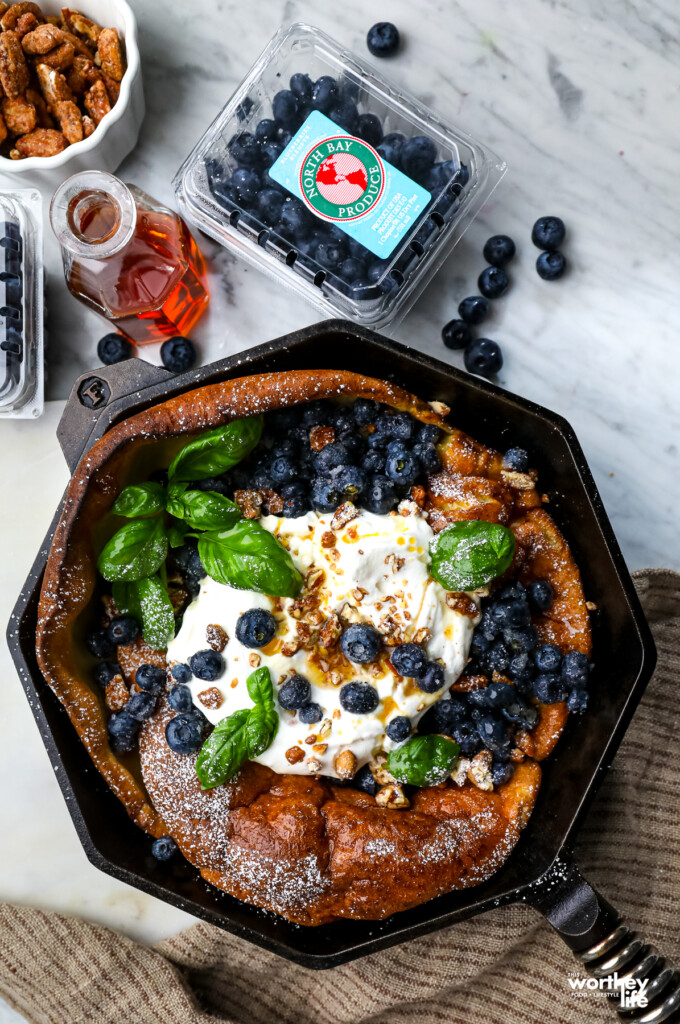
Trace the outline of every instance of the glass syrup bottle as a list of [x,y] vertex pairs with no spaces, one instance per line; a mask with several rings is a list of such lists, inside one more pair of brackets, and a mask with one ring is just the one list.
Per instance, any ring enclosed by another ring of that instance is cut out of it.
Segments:
[[86,171],[69,177],[55,192],[50,207],[51,225],[60,243],[66,283],[73,296],[103,316],[136,345],[145,345],[179,335],[188,335],[209,303],[205,261],[186,225],[179,216],[133,185],[126,185],[108,172]]

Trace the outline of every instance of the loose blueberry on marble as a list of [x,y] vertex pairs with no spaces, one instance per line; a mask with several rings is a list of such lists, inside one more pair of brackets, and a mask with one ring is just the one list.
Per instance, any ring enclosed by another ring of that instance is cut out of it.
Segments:
[[412,727],[410,719],[406,716],[397,716],[387,723],[385,731],[387,736],[392,742],[401,743],[408,739],[412,731]]
[[154,665],[148,664],[142,664],[135,670],[135,684],[142,690],[155,695],[159,694],[165,685],[166,677],[163,670]]
[[434,693],[440,690],[444,684],[444,669],[438,662],[430,661],[426,665],[422,674],[417,680],[416,684],[421,691],[429,694]]
[[301,722],[306,725],[312,725],[318,723],[323,717],[323,711],[319,704],[314,702],[309,702],[299,709],[298,713],[298,717]]
[[427,664],[427,658],[422,648],[414,643],[403,643],[393,649],[390,660],[393,667],[400,675],[409,678],[420,678],[425,671]]
[[97,355],[103,365],[111,365],[131,358],[132,354],[132,346],[129,340],[120,334],[114,333],[108,333],[99,340],[97,347]]
[[496,342],[490,339],[481,338],[473,340],[466,348],[464,352],[464,363],[468,372],[477,374],[486,377],[490,377],[498,373],[503,365],[503,359],[500,347]]
[[478,281],[478,288],[482,295],[489,299],[496,299],[502,296],[506,292],[510,282],[509,276],[503,267],[495,266],[489,266],[484,269],[479,276]]
[[311,688],[309,681],[300,675],[296,674],[285,682],[278,691],[278,699],[282,708],[289,711],[298,711],[310,702]]
[[191,692],[188,686],[181,683],[176,684],[178,685],[173,686],[168,695],[168,702],[171,708],[179,713],[191,711],[193,704]]
[[163,364],[169,371],[179,374],[188,371],[195,364],[197,356],[195,347],[190,339],[180,336],[175,336],[165,341],[161,346],[160,354]]
[[170,836],[164,836],[157,839],[152,843],[151,850],[152,856],[157,860],[162,862],[170,860],[177,852],[178,848],[174,839]]
[[362,664],[374,661],[381,649],[381,636],[375,628],[367,624],[357,623],[348,627],[341,636],[341,650],[352,663]]
[[558,280],[562,277],[566,269],[566,259],[562,253],[558,251],[542,252],[538,257],[536,263],[536,269],[538,274],[543,280],[550,281]]
[[112,619],[109,625],[108,631],[112,642],[117,645],[125,645],[133,643],[140,634],[140,627],[137,619],[130,615],[122,615]]
[[561,218],[553,216],[543,216],[536,221],[533,227],[531,238],[534,245],[542,250],[553,251],[559,249],[564,240],[566,232],[566,228]]
[[167,744],[173,752],[180,754],[189,754],[198,750],[202,743],[203,731],[201,720],[193,711],[179,714],[168,722],[165,733]]
[[106,659],[111,658],[115,653],[115,646],[107,629],[97,629],[89,633],[86,638],[86,644],[88,648],[95,657]]
[[125,709],[132,717],[141,722],[150,718],[156,709],[157,699],[155,695],[146,691],[141,691],[132,694],[126,704]]
[[475,295],[464,298],[460,303],[458,307],[458,312],[461,319],[467,323],[473,325],[479,325],[487,316],[490,308],[488,300],[482,296]]
[[502,267],[514,258],[516,247],[514,241],[508,235],[494,235],[488,239],[483,248],[483,256],[487,263],[493,266]]
[[527,451],[518,447],[507,449],[503,457],[502,464],[504,469],[515,472],[522,473],[526,473],[529,468],[529,457]]
[[442,340],[445,346],[452,350],[458,350],[463,349],[468,345],[471,340],[471,334],[469,325],[463,319],[453,319],[446,324],[442,330]]
[[374,56],[383,58],[394,55],[398,49],[400,41],[399,31],[393,23],[387,22],[380,22],[372,26],[367,35],[367,46],[370,52]]
[[[225,668],[225,663],[224,659],[220,653],[213,650],[206,649],[198,652],[190,657],[189,662],[192,672],[196,678],[205,681],[214,681],[220,677],[223,673]],[[237,637],[240,641],[238,626],[238,621],[236,631]]]
[[[271,613],[262,608],[253,608],[241,614],[236,622],[236,636],[240,643],[249,648],[261,648],[267,645],[274,637],[276,630],[276,621]],[[198,674],[192,662],[191,664],[194,673]]]
[[368,714],[375,710],[380,702],[377,690],[371,684],[360,682],[349,682],[340,688],[339,701],[343,710],[355,714]]

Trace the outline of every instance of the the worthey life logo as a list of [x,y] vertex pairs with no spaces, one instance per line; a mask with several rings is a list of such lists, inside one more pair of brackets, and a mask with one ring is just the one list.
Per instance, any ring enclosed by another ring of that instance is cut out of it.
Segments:
[[612,998],[616,996],[620,999],[619,1009],[645,1008],[648,1004],[646,990],[649,983],[648,979],[635,979],[625,976],[620,977],[616,971],[614,973],[601,978],[572,976],[568,978],[568,983],[571,989],[579,995],[588,992],[600,992]]

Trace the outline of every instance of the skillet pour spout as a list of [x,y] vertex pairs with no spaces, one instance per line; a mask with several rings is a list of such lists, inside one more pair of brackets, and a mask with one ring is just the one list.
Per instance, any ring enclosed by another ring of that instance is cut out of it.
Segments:
[[453,891],[381,921],[339,921],[313,928],[302,928],[205,885],[190,864],[169,866],[152,860],[146,837],[96,772],[62,707],[40,673],[35,654],[38,602],[47,554],[63,507],[59,508],[16,605],[8,632],[9,645],[87,857],[100,869],[224,929],[311,969],[327,969],[438,929],[503,904],[524,900],[540,910],[594,974],[610,969],[651,979],[645,991],[659,999],[665,1015],[627,1019],[669,1022],[680,999],[678,977],[656,952],[622,924],[614,910],[587,884],[566,857],[584,813],[609,767],[655,665],[654,645],[631,580],[579,443],[569,423],[551,411],[347,321],[330,319],[177,377],[136,359],[94,371],[76,381],[57,433],[71,471],[99,438],[125,418],[197,387],[253,374],[342,368],[382,379],[450,407],[455,425],[498,451],[517,445],[528,449],[551,502],[550,511],[564,533],[581,571],[588,598],[598,606],[593,625],[595,667],[592,713],[569,723],[549,761],[544,762],[543,779],[536,807],[512,855],[492,877],[469,889]]

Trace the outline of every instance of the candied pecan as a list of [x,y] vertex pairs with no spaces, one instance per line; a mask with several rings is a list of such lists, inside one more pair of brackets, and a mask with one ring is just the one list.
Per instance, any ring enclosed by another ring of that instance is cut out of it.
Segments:
[[3,118],[0,113],[0,143],[4,142],[8,135],[8,131]]
[[92,20],[84,15],[80,12],[69,8],[62,8],[61,11],[63,22],[68,30],[96,44],[103,29]]
[[27,34],[22,39],[22,46],[25,52],[31,55],[43,55],[61,44],[65,38],[61,29],[51,24],[42,24]]
[[[105,74],[102,74],[103,78],[111,106],[114,107],[119,98],[120,94],[120,84]],[[283,507],[283,503],[282,501],[281,507]]]
[[37,65],[36,70],[42,91],[48,106],[52,110],[56,109],[56,104],[62,101],[68,101],[74,99],[65,77],[57,70],[50,67],[43,63]]
[[50,157],[63,151],[69,143],[61,132],[51,129],[38,128],[16,140],[16,150],[20,157]]
[[479,613],[477,606],[473,600],[464,592],[449,592],[446,596],[446,604],[451,609],[466,617],[472,618],[476,618]]
[[342,626],[339,617],[334,611],[328,618],[321,629],[319,636],[320,642],[324,649],[329,650],[336,644],[342,632]]
[[298,746],[292,746],[286,750],[285,755],[288,762],[293,765],[304,759],[305,753],[303,749]]
[[336,543],[336,539],[335,534],[331,531],[327,531],[322,534],[321,540],[321,546],[324,548],[330,548],[334,547]]
[[355,505],[352,502],[348,501],[340,505],[336,511],[331,522],[331,529],[337,531],[357,517],[359,513]]
[[92,135],[96,128],[95,123],[89,115],[83,115],[82,119],[83,127],[84,137],[87,138]]
[[23,2],[14,3],[7,9],[0,19],[0,25],[5,32],[14,29],[21,17],[27,13],[32,13],[39,23],[45,21],[40,7],[36,3],[23,0]]
[[56,26],[61,28],[61,19],[59,15],[45,15],[45,22]]
[[80,55],[76,55],[70,68],[67,77],[68,84],[74,94],[80,95],[86,92],[96,80],[102,79],[101,73],[95,66],[91,58]]
[[90,59],[93,59],[93,52],[79,37],[68,31],[62,26],[63,38],[73,46],[76,54],[81,55]]
[[38,27],[40,23],[33,13],[27,12],[19,17],[14,30],[21,39],[27,34],[31,32]]
[[24,97],[17,97],[12,99],[6,98],[2,100],[2,114],[9,133],[16,135],[23,135],[34,130],[37,124],[37,115],[35,107]]
[[105,702],[108,710],[115,713],[121,711],[127,703],[130,695],[128,688],[121,674],[116,674],[105,687]]
[[200,700],[204,707],[211,709],[218,709],[222,704],[224,699],[218,688],[214,687],[210,687],[198,694],[198,699]]
[[272,489],[262,489],[263,501],[263,506],[266,506],[266,513],[268,514],[277,515],[282,511],[284,502],[280,495]]
[[206,641],[209,647],[216,651],[221,653],[226,647],[228,640],[228,636],[225,630],[219,624],[209,624],[206,628]]
[[314,451],[320,451],[328,444],[333,443],[335,438],[335,432],[333,427],[328,426],[316,425],[310,430],[309,437],[310,445]]
[[12,160],[19,160],[24,158],[18,149],[14,148],[9,151],[9,155]]
[[389,784],[382,787],[376,795],[375,800],[378,805],[390,809],[407,809],[410,805],[410,800],[405,794],[402,787],[396,784]]
[[29,84],[29,71],[18,35],[12,31],[6,31],[0,35],[0,82],[8,98],[15,98],[24,94]]
[[62,132],[70,144],[81,142],[84,136],[82,121],[82,116],[78,107],[73,101],[60,101],[55,106],[55,115],[59,122]]
[[337,774],[341,779],[347,780],[353,778],[357,769],[357,759],[351,750],[344,750],[336,756],[334,763],[334,767]]
[[71,66],[74,56],[75,51],[73,46],[70,42],[65,40],[61,45],[41,56],[41,62],[60,71],[64,70]]
[[261,514],[261,508],[263,497],[263,492],[259,490],[236,490],[234,493],[234,501],[239,507],[244,517],[248,519],[258,518]]
[[0,5],[0,19],[8,9],[9,5],[2,0],[1,0]]
[[102,72],[116,82],[121,82],[125,70],[125,66],[120,38],[115,28],[106,27],[102,30],[98,38],[98,52],[101,63]]
[[491,773],[491,766],[493,756],[491,750],[485,749],[480,751],[472,758],[468,772],[468,779],[480,790],[488,792],[493,790],[493,783]]
[[419,508],[423,509],[426,501],[426,489],[420,485],[414,485],[411,489],[410,494],[410,498]]

